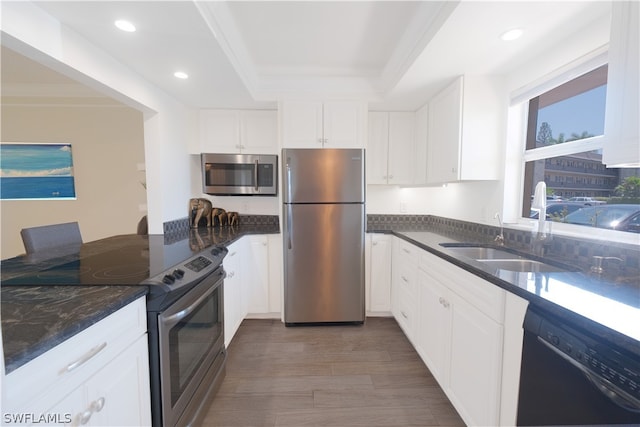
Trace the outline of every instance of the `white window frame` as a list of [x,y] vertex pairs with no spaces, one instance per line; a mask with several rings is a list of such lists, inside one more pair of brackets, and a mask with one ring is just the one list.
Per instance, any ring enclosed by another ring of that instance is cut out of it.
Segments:
[[[530,100],[540,95],[603,65],[608,63],[608,45],[606,45],[523,87],[512,92],[508,118],[504,189],[504,219],[512,228],[524,230],[534,230],[538,220],[523,218],[521,214],[526,162],[538,160],[570,154],[602,150],[605,136],[601,135],[565,143],[526,150],[526,144],[528,105]],[[640,243],[640,236],[633,233],[597,228],[589,228],[587,237],[615,242],[635,244]],[[584,226],[553,222],[552,227],[552,234],[573,237],[584,238],[587,233]]]

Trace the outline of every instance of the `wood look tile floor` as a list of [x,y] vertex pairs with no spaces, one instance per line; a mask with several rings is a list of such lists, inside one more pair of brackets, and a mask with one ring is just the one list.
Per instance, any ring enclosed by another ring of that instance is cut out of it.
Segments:
[[464,426],[463,422],[393,318],[367,318],[365,325],[285,327],[279,320],[244,320],[228,349],[226,376],[203,422],[203,426],[296,426]]

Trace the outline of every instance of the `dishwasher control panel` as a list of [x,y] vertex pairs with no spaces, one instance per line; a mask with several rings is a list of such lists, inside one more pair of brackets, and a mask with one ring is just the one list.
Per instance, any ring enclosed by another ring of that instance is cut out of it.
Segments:
[[528,311],[524,326],[525,330],[536,335],[540,341],[574,366],[578,367],[595,386],[608,393],[618,395],[623,405],[635,411],[640,411],[640,360],[617,351],[611,346],[554,319]]

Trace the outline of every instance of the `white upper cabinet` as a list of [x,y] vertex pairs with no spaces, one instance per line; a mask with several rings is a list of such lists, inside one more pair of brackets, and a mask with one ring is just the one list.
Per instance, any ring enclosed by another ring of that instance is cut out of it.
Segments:
[[640,4],[636,1],[612,2],[611,35],[610,39],[605,121],[605,141],[603,149],[603,163],[610,167],[640,167],[640,127],[637,120],[640,116],[639,101],[640,87],[639,83],[640,77]]
[[506,108],[505,100],[501,98],[502,91],[495,80],[487,76],[461,76],[431,99],[428,105],[427,181],[431,184],[470,180],[494,180],[499,178],[500,165],[502,158],[500,151],[502,134],[503,112]]
[[358,101],[339,101],[323,102],[301,101],[285,101],[281,104],[283,141],[283,147],[288,148],[363,148],[366,132],[366,103]]
[[427,183],[427,160],[428,138],[428,104],[426,104],[415,112],[415,157],[413,162],[414,166],[414,185],[423,185]]
[[367,184],[384,184],[409,185],[414,183],[414,164],[416,152],[415,137],[415,112],[369,112],[369,127],[367,151]]
[[270,110],[201,110],[200,115],[200,150],[194,155],[201,152],[226,153],[276,154],[278,150],[277,129],[277,112]]
[[278,150],[277,110],[242,110],[240,116],[240,130],[241,152],[252,154],[277,154]]

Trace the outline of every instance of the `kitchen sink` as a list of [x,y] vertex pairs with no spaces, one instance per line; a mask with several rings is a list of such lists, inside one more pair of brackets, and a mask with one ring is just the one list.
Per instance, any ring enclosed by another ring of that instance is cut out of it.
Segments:
[[446,248],[453,254],[474,260],[496,269],[518,272],[556,272],[577,271],[571,267],[556,266],[539,260],[532,259],[525,254],[516,253],[501,249],[491,245],[476,243],[441,243],[440,245]]
[[458,255],[473,259],[522,259],[520,255],[499,249],[483,246],[473,246],[463,247],[459,246],[451,247],[449,245],[448,250]]
[[571,271],[566,268],[559,267],[539,261],[520,258],[522,259],[477,259],[477,261],[497,269],[519,272],[562,272]]

